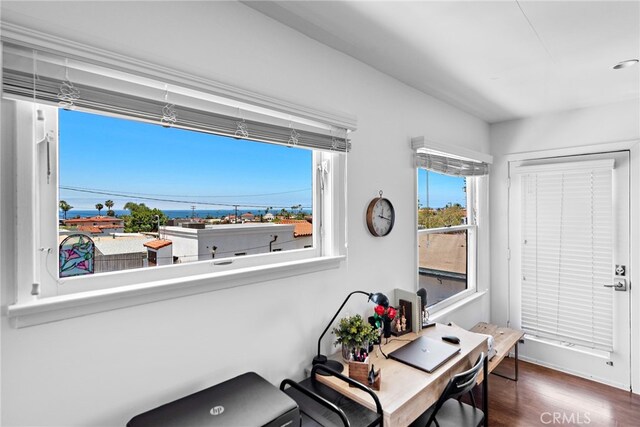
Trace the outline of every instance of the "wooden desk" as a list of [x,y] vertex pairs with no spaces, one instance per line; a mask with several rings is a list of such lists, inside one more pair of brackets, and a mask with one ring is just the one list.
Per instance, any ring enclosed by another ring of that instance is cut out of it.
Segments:
[[[498,327],[497,325],[480,322],[473,327],[470,331],[493,336],[494,340],[494,346],[496,353],[489,362],[488,367],[489,373],[503,377],[515,381],[518,379],[518,342],[524,338],[524,331],[503,327]],[[515,348],[515,377],[509,377],[493,372],[493,371],[508,354],[512,348]],[[483,379],[479,376],[478,383]]]
[[[454,335],[459,337],[461,352],[431,374],[399,362],[374,353],[371,357],[376,369],[380,368],[382,377],[380,390],[376,392],[383,408],[384,422],[384,427],[405,427],[436,402],[451,377],[455,374],[466,370],[472,367],[481,352],[487,353],[488,347],[486,338],[478,334],[441,324],[420,331],[423,336],[439,340],[446,335]],[[369,408],[375,410],[372,399],[360,390],[348,387],[345,383],[334,378],[317,375],[317,380]],[[414,333],[410,333],[397,338],[391,337],[388,344],[382,345],[382,350],[387,355],[394,350],[407,344],[406,340],[414,340],[418,335]],[[344,374],[348,376],[348,366],[345,366]]]

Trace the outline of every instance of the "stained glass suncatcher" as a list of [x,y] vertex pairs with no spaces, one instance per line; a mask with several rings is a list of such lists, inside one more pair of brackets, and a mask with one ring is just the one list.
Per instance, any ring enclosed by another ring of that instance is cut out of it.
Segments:
[[60,244],[59,249],[59,276],[64,277],[93,274],[94,272],[95,244],[91,238],[83,234],[73,234],[64,239]]

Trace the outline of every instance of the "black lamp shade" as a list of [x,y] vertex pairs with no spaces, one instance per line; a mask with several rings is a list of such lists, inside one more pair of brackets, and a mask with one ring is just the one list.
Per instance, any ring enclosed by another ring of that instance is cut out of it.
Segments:
[[369,300],[376,304],[383,306],[384,308],[388,308],[389,306],[389,300],[387,296],[381,293],[373,293],[369,295]]

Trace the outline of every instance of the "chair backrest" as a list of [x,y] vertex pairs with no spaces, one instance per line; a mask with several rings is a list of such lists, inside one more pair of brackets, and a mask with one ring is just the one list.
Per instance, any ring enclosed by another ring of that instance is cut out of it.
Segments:
[[447,400],[451,398],[457,398],[466,393],[470,392],[476,384],[479,373],[483,366],[485,355],[483,351],[479,356],[476,362],[472,368],[464,372],[454,375],[450,380],[436,403],[435,407],[426,425],[428,426],[436,417],[438,411]]

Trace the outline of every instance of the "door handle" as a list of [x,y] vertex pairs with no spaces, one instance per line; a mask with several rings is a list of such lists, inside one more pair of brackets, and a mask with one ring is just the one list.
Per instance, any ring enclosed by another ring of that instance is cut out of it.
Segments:
[[617,291],[626,291],[627,289],[627,284],[626,279],[615,279],[613,284],[604,284],[604,287],[613,288]]

